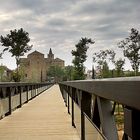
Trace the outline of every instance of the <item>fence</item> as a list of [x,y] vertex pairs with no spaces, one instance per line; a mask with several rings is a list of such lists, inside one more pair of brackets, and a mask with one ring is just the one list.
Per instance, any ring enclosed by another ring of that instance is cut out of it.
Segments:
[[140,77],[132,77],[130,78],[116,78],[97,80],[85,81],[87,80],[81,81],[73,81],[63,82],[59,83],[60,89],[62,93],[63,98],[68,109],[68,113],[71,115],[72,121],[72,126],[76,127],[77,130],[81,139],[82,140],[119,140],[118,134],[117,127],[114,116],[115,116],[115,111],[116,103],[123,105],[124,125],[124,129],[123,140],[140,140]]
[[7,115],[9,115],[17,108],[22,107],[23,104],[29,102],[27,101],[31,100],[47,89],[53,84],[51,83],[20,83],[0,83],[0,118],[2,118]]

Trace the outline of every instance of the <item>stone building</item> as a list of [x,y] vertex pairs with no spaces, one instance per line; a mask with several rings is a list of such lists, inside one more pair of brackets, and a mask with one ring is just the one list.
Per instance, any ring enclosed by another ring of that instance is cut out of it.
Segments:
[[12,77],[12,69],[11,71],[8,67],[7,69],[7,66],[5,66],[1,65],[0,68],[0,82],[7,82],[11,81]]
[[58,66],[63,68],[64,66],[64,60],[62,60],[59,58],[54,58],[54,53],[53,55],[51,48],[50,50],[47,58],[44,57],[44,54],[41,53],[37,51],[35,51],[31,53],[26,57],[28,58],[21,58],[20,61],[20,67],[24,74],[24,81],[35,82],[42,82],[47,81],[47,72],[50,66]]

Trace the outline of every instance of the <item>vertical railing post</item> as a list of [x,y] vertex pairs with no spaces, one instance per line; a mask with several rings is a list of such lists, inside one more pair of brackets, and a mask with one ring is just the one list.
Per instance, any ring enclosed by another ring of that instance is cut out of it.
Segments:
[[60,85],[60,88],[63,99],[64,101],[64,85]]
[[71,93],[72,97],[71,96],[72,100],[71,98],[71,105],[72,103],[71,107],[71,111],[72,115],[71,113],[72,117],[72,126],[75,127],[74,118],[74,95],[75,89],[74,88],[70,88]]
[[67,85],[67,102],[68,114],[70,114],[70,107],[69,96],[70,96],[69,93],[70,95],[69,91],[70,93],[69,89],[70,89]]
[[19,96],[19,103],[20,101],[19,107],[22,107],[22,94],[21,96],[22,92],[21,90],[23,89],[19,86],[18,88]]
[[81,140],[85,140],[85,123],[84,110],[84,100],[82,91],[81,91],[77,94],[80,94],[81,106]]
[[35,85],[32,86],[33,90],[33,99],[35,96]]
[[102,127],[102,129],[103,133],[108,140],[118,140],[118,135],[115,121],[114,116],[112,114],[112,105],[111,101],[100,97],[97,97],[97,100],[99,112],[100,119]]
[[33,97],[33,85],[31,85],[31,100]]
[[67,108],[67,96],[66,89],[66,85],[64,91],[63,89],[64,101]]
[[125,107],[124,110],[124,134],[125,134],[123,139],[126,140],[128,139],[128,136],[134,140],[139,140],[140,138],[140,127],[139,129],[140,123],[140,111],[135,109],[131,109],[130,107]]
[[12,106],[11,97],[12,99],[11,94],[11,88],[9,87],[7,87],[7,91],[9,96],[9,110],[8,115],[12,114]]
[[36,97],[36,85],[34,85],[34,97]]
[[39,85],[37,83],[36,87],[37,85],[37,94],[38,96],[38,91]]
[[89,93],[82,91],[82,99],[83,105],[83,109],[86,115],[90,118],[91,118],[91,99],[92,97]]
[[29,100],[28,96],[29,86],[26,86],[26,102],[27,104]]

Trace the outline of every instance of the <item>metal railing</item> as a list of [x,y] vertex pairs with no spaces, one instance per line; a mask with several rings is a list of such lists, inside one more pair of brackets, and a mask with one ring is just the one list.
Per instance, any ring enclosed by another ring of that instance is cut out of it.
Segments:
[[52,83],[0,83],[0,118],[2,118],[7,115],[9,115],[17,108],[22,107],[23,104],[26,103],[30,100],[31,100],[40,94],[47,89],[52,86]]
[[123,113],[124,117],[123,126],[124,124],[123,137],[120,139],[127,140],[140,140],[140,77],[132,77],[130,78],[116,78],[96,80],[85,81],[87,80],[79,81],[73,81],[63,82],[59,83],[60,88],[63,98],[68,109],[68,113],[71,115],[72,121],[72,126],[76,127],[77,130],[80,136],[81,140],[119,140],[118,134],[117,127],[115,120],[115,107],[116,103],[123,105]]

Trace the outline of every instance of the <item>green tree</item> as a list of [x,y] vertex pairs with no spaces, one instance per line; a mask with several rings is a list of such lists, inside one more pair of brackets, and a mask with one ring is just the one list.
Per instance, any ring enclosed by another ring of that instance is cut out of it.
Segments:
[[82,38],[78,43],[78,44],[75,45],[76,49],[77,50],[72,50],[72,52],[71,52],[74,57],[73,61],[71,62],[74,64],[74,68],[73,79],[76,80],[81,80],[85,79],[84,70],[85,72],[84,62],[85,62],[87,57],[86,53],[88,48],[90,48],[86,45],[91,44],[92,44],[95,42],[93,41],[89,38],[90,39],[86,38]]
[[112,63],[113,63],[115,67],[115,71],[113,70],[111,71],[116,73],[114,73],[114,76],[112,72],[112,75],[113,77],[116,76],[114,77],[119,77],[123,76],[123,70],[124,68],[123,67],[125,63],[125,59],[120,58],[116,60],[116,54],[113,50],[109,50],[109,54],[111,57],[110,56],[110,61],[112,61]]
[[130,61],[132,67],[135,73],[136,76],[138,73],[140,62],[140,36],[139,31],[133,28],[132,27],[131,32],[128,38],[125,39],[118,43],[118,47],[122,49],[123,51],[124,56],[128,58]]
[[25,66],[21,64],[20,63],[19,70],[19,74],[21,78],[21,80],[20,78],[21,82],[25,82]]
[[107,62],[105,61],[103,65],[102,72],[102,77],[105,78],[109,78],[110,76],[110,72],[109,67]]
[[57,66],[52,66],[48,69],[47,73],[48,79],[49,80],[52,78],[54,78],[55,82],[62,81],[64,76],[64,69],[56,65]]
[[98,66],[98,70],[100,70],[100,74],[101,78],[104,78],[111,77],[110,70],[109,69],[108,62],[113,61],[115,56],[115,52],[112,50],[101,50],[98,52],[93,54],[93,61],[95,64],[96,62]]
[[123,67],[125,63],[125,60],[121,58],[119,59],[118,60],[114,62],[115,66],[116,74],[117,72],[117,77],[119,77],[123,75],[123,70],[124,68]]
[[0,66],[0,79],[1,83],[3,81],[4,69],[5,71],[4,66]]
[[17,75],[15,81],[20,81],[20,78],[18,70],[19,68],[20,61],[20,57],[24,55],[26,53],[31,50],[32,46],[33,45],[28,45],[29,41],[30,41],[29,34],[29,33],[25,31],[22,28],[18,30],[14,29],[16,30],[11,30],[10,33],[5,36],[1,36],[0,39],[0,41],[5,48],[3,50],[3,54],[5,51],[9,51],[12,55],[12,57],[15,57],[16,61],[17,69],[17,73],[16,73]]
[[69,65],[65,67],[65,80],[69,81],[72,80],[73,80],[73,75],[74,67]]

